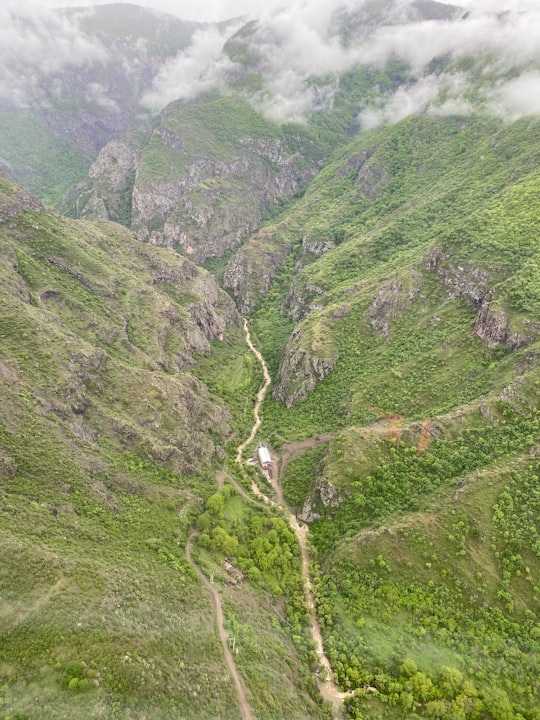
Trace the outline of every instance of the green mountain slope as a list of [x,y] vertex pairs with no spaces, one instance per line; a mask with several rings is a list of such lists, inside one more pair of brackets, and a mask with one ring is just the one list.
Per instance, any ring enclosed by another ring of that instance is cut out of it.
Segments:
[[[227,447],[251,422],[251,398],[259,380],[243,343],[239,317],[230,298],[217,287],[211,276],[174,252],[141,244],[119,225],[69,221],[48,212],[25,191],[0,178],[0,255],[2,300],[0,314],[0,539],[4,551],[0,567],[0,717],[76,717],[238,718],[237,698],[214,626],[211,602],[186,558],[185,544],[202,504],[216,489],[215,470],[223,466]],[[289,629],[272,622],[274,596],[265,582],[228,589],[224,570],[218,563],[214,568],[223,590],[227,627],[236,633],[243,656],[239,662],[250,702],[263,719],[283,715],[323,717],[308,693],[306,662],[292,642]],[[225,377],[216,389],[228,396],[229,406],[195,376],[217,361]],[[228,497],[236,512],[256,517],[262,527],[269,521],[259,509],[250,510],[229,488]],[[259,635],[265,638],[264,654],[247,632],[252,623],[260,623]],[[289,583],[298,586],[298,563],[290,554]],[[275,674],[287,678],[276,683]]]
[[[526,120],[507,125],[481,119],[432,119],[420,117],[359,137],[314,179],[304,196],[249,241],[230,262],[224,277],[242,267],[239,301],[255,307],[253,328],[275,371],[274,396],[266,402],[262,433],[276,445],[304,438],[304,449],[317,445],[323,432],[335,437],[288,464],[283,482],[287,497],[310,526],[319,561],[319,609],[327,651],[341,685],[352,694],[345,702],[352,717],[534,718],[538,705],[538,629],[540,557],[538,551],[538,295],[540,285],[537,236],[540,181],[535,160],[540,147],[537,123]],[[271,275],[266,295],[260,281],[261,266]]]
[[[105,146],[91,165],[88,178],[64,197],[63,210],[81,222],[50,214],[28,193],[0,178],[0,384],[0,538],[7,552],[0,566],[0,718],[32,717],[43,709],[46,717],[239,718],[243,711],[213,622],[219,604],[207,590],[212,584],[223,609],[229,643],[254,719],[330,718],[317,687],[321,672],[300,574],[307,554],[325,650],[350,718],[449,718],[453,720],[538,720],[540,703],[539,383],[540,301],[540,124],[535,116],[507,122],[486,112],[523,70],[490,57],[467,58],[459,48],[415,70],[397,57],[327,77],[297,76],[299,92],[314,100],[302,123],[277,123],[259,111],[272,103],[271,80],[284,71],[267,48],[290,48],[272,25],[248,23],[223,48],[229,71],[218,90],[168,105],[159,115]],[[244,315],[272,373],[273,386],[263,402],[263,423],[250,449],[263,440],[271,446],[286,501],[309,530],[309,547],[302,550],[283,513],[249,495],[259,479],[265,495],[273,492],[255,468],[239,469],[234,457],[241,438],[248,437],[262,372],[245,342],[239,311]],[[352,49],[405,21],[452,22],[463,15],[458,6],[383,1],[335,14],[328,28],[331,47]],[[393,119],[397,104],[428,88],[431,110],[366,131],[360,130],[364,118]],[[493,17],[489,28],[509,30],[515,25],[512,13]],[[149,26],[149,46],[163,42],[157,24]],[[66,180],[46,171],[52,194]],[[124,10],[109,8],[117,36]],[[142,13],[124,39],[145,31]],[[53,147],[46,163],[65,152],[63,144]],[[466,114],[444,116],[458,105]],[[17,140],[18,126],[4,132]]]
[[199,263],[208,258],[221,257],[229,250],[239,246],[260,224],[263,214],[269,212],[280,199],[291,196],[315,171],[318,158],[298,151],[313,144],[313,137],[303,129],[287,130],[265,119],[238,96],[217,97],[211,96],[194,104],[174,103],[166,108],[150,127],[105,147],[90,170],[90,181],[73,189],[64,202],[64,210],[77,217],[114,219],[131,227],[139,239],[175,248]]

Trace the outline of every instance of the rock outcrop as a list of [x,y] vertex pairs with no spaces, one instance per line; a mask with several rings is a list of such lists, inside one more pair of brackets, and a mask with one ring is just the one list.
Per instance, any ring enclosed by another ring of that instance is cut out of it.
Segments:
[[285,348],[273,394],[274,399],[284,402],[287,407],[291,408],[306,398],[309,391],[315,388],[333,369],[338,359],[337,352],[326,357],[318,355],[311,346],[307,344],[301,328],[295,328]]
[[263,228],[250,239],[249,243],[242,247],[232,258],[227,265],[224,275],[223,284],[235,299],[240,312],[247,314],[252,311],[256,303],[268,290],[277,273],[282,266],[289,251],[288,246],[278,243],[272,243],[274,232],[273,228]]
[[[91,167],[88,180],[65,202],[75,216],[115,220],[131,228],[140,240],[159,246],[175,248],[198,264],[211,257],[222,257],[227,251],[239,247],[245,239],[259,228],[263,217],[280,199],[292,196],[316,171],[315,162],[310,163],[281,135],[281,131],[238,101],[225,98],[203,105],[208,114],[203,123],[198,120],[197,133],[192,132],[193,122],[189,112],[201,112],[185,106],[168,108],[154,125],[106,146]],[[224,113],[231,132],[220,131],[217,138],[215,130],[223,120]],[[253,130],[246,120],[247,113],[253,117]]]
[[336,488],[325,478],[321,478],[316,481],[310,493],[306,498],[298,517],[302,521],[309,523],[320,518],[321,514],[318,509],[330,511],[339,507],[347,495]]
[[131,195],[135,176],[138,166],[138,150],[129,138],[111,142],[103,148],[89,170],[89,180],[73,189],[63,201],[68,208],[71,204],[74,216],[82,218],[111,220],[129,225],[131,218]]
[[447,293],[450,298],[458,297],[463,300],[470,301],[475,305],[480,306],[485,300],[490,301],[492,295],[488,283],[489,276],[486,271],[471,265],[457,265],[452,263],[450,256],[438,247],[423,261],[426,267],[437,272],[447,289]]
[[540,333],[540,323],[528,322],[526,331],[519,331],[512,327],[505,310],[494,301],[494,291],[489,284],[489,276],[488,272],[470,265],[463,266],[450,263],[450,257],[440,248],[436,248],[425,261],[425,265],[430,269],[435,270],[442,279],[447,289],[448,297],[453,298],[458,297],[467,302],[471,302],[478,310],[474,331],[486,344],[490,348],[502,346],[512,349],[516,349],[534,341]]
[[[82,469],[99,450],[103,441],[120,452],[131,452],[164,465],[176,473],[191,474],[208,467],[231,432],[231,416],[225,404],[189,372],[200,354],[210,354],[213,341],[224,341],[240,327],[240,317],[232,299],[219,288],[211,275],[176,253],[138,242],[128,231],[110,223],[81,223],[67,220],[49,211],[4,179],[5,192],[0,192],[0,207],[7,209],[4,222],[0,222],[0,278],[4,301],[5,357],[0,365],[0,383],[3,388],[2,423],[14,433],[26,415],[34,417],[44,438],[50,432],[62,447],[68,447]],[[0,473],[8,477],[17,470],[7,454],[0,455]]]
[[400,281],[395,280],[380,289],[373,298],[368,311],[369,322],[374,332],[381,335],[387,339],[390,337],[391,327],[391,322],[403,316],[407,309],[418,295],[419,291],[420,276],[418,275],[411,282],[412,287],[405,287]]
[[283,306],[283,310],[288,313],[295,322],[300,321],[312,313],[322,309],[323,305],[319,300],[324,293],[324,289],[314,284],[305,284],[302,279],[297,276],[293,280]]
[[486,344],[490,349],[501,345],[512,349],[516,349],[534,341],[540,330],[540,325],[536,323],[529,323],[529,334],[516,331],[511,327],[506,314],[503,308],[496,306],[487,301],[481,304],[475,325],[475,332]]
[[[20,216],[25,210],[40,211],[44,209],[42,203],[21,187],[6,184],[5,188],[0,185],[0,222],[5,222],[9,220]],[[4,177],[0,171],[0,184]]]

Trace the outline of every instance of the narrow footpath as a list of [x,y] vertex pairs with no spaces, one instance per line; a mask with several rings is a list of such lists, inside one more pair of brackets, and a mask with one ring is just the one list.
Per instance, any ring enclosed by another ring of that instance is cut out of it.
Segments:
[[223,612],[221,600],[220,596],[216,588],[208,579],[193,559],[191,553],[191,548],[193,540],[199,533],[196,529],[190,535],[186,547],[186,556],[188,561],[194,569],[202,584],[206,589],[210,595],[212,604],[212,613],[217,622],[218,631],[222,646],[225,661],[230,675],[236,689],[241,716],[242,720],[253,720],[249,706],[247,702],[242,682],[238,672],[232,655],[228,645],[228,637],[224,625]]

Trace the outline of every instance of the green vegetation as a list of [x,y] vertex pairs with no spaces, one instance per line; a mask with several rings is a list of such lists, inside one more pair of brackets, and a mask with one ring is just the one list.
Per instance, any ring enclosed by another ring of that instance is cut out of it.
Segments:
[[369,717],[382,703],[389,717],[407,717],[413,706],[418,717],[451,717],[537,718],[539,632],[537,628],[538,586],[538,467],[532,460],[513,470],[481,473],[465,485],[456,498],[444,502],[438,511],[412,515],[377,532],[361,534],[343,544],[332,579],[325,575],[320,590],[320,611],[325,623],[329,652],[344,687],[364,687],[349,703],[352,717]]
[[[215,490],[215,469],[224,463],[227,448],[251,420],[254,388],[260,375],[241,340],[240,321],[230,299],[216,287],[210,276],[173,252],[137,243],[125,229],[113,224],[72,222],[34,209],[28,196],[3,178],[0,182],[0,215],[10,218],[0,224],[1,309],[0,314],[0,481],[0,541],[5,551],[0,566],[0,717],[63,717],[208,718],[210,713],[232,720],[238,717],[236,695],[212,621],[211,606],[185,556],[185,543],[202,506]],[[282,570],[253,587],[268,606],[258,618],[268,643],[266,649],[252,639],[243,669],[249,686],[261,691],[258,701],[259,717],[274,719],[278,684],[265,663],[267,651],[278,673],[295,668],[281,705],[294,716],[324,717],[309,695],[308,649],[303,639],[297,648],[289,626],[280,620],[274,627],[270,602],[277,603],[285,616],[280,595],[284,588],[302,599],[298,568],[287,551]],[[228,599],[229,624],[245,625],[255,601],[249,589]],[[239,520],[251,513],[237,497],[233,509]],[[279,547],[285,553],[288,537],[282,536]],[[198,379],[189,369],[197,362]]]
[[238,438],[249,434],[253,421],[253,399],[262,383],[262,374],[260,366],[246,345],[243,329],[238,327],[231,330],[226,343],[219,340],[214,341],[212,345],[212,353],[205,357],[197,357],[197,364],[193,369],[193,373],[203,381],[215,395],[223,399],[232,415]]
[[[195,521],[201,532],[197,542],[200,563],[212,578],[234,584],[234,593],[251,594],[251,602],[236,603],[232,595],[227,598],[230,608],[227,617],[230,634],[239,646],[237,663],[245,678],[251,695],[250,704],[257,717],[273,719],[301,716],[309,706],[309,717],[326,717],[309,670],[314,661],[308,624],[308,616],[300,574],[300,551],[295,537],[286,520],[254,506],[248,506],[231,485],[226,485],[206,499],[205,508]],[[287,646],[276,632],[279,627],[285,633]],[[267,681],[261,686],[261,676]],[[298,695],[304,704],[299,706]],[[242,615],[250,619],[241,621]],[[225,570],[224,558],[228,564]]]
[[[275,445],[337,431],[337,438],[289,463],[282,483],[290,503],[322,515],[310,525],[317,558],[317,603],[326,649],[340,685],[352,694],[345,702],[350,718],[446,717],[457,718],[536,718],[539,703],[537,618],[539,610],[538,505],[538,345],[538,172],[528,159],[539,154],[538,125],[525,120],[504,126],[484,118],[442,119],[416,118],[363,135],[341,150],[294,203],[273,220],[263,261],[257,235],[240,252],[254,267],[278,255],[283,259],[268,293],[258,299],[251,326],[272,366],[276,394],[265,401],[262,433]],[[331,363],[323,378],[316,369],[321,361]]]
[[34,115],[28,112],[0,113],[0,146],[2,150],[1,163],[10,173],[15,180],[22,183],[38,196],[46,205],[53,206],[57,204],[70,187],[84,178],[92,160],[67,140],[54,134]]
[[[141,161],[110,202],[118,219],[161,241],[166,221],[190,238],[190,252],[225,282],[233,267],[239,304],[250,309],[252,336],[266,358],[275,384],[265,400],[261,433],[277,450],[285,443],[305,441],[281,478],[286,500],[310,518],[315,598],[325,646],[350,718],[449,718],[453,720],[538,720],[540,636],[539,409],[540,216],[540,124],[526,120],[508,123],[484,117],[419,117],[356,135],[357,107],[375,92],[390,93],[409,76],[407,68],[393,60],[384,70],[366,69],[340,78],[332,113],[311,117],[304,127],[269,123],[242,99],[258,78],[238,78],[237,94],[172,105],[142,133],[125,141]],[[301,579],[299,546],[284,516],[247,501],[237,485],[227,484],[226,462],[252,425],[254,396],[263,378],[245,343],[238,314],[211,276],[174,252],[139,243],[120,226],[70,222],[36,210],[23,194],[0,178],[0,272],[4,300],[0,317],[0,478],[0,540],[9,551],[0,567],[0,719],[33,714],[41,706],[53,720],[84,706],[85,717],[209,717],[237,718],[236,699],[211,620],[211,605],[185,555],[184,546],[195,527],[194,558],[222,596],[227,630],[240,649],[235,658],[256,718],[325,717],[311,674],[315,661]],[[299,153],[294,171],[308,176],[330,156],[309,184],[284,200],[259,179],[278,176],[281,153]],[[135,218],[131,214],[130,194],[176,186],[183,181],[180,200]],[[247,63],[247,27],[228,48],[236,59]],[[114,173],[109,167],[96,191],[112,189]],[[250,234],[241,250],[220,260]]]

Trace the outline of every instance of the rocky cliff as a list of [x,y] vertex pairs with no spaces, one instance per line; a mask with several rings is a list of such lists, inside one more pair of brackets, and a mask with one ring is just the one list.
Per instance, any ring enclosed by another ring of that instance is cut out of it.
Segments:
[[46,211],[26,193],[0,178],[0,261],[5,301],[0,320],[4,337],[3,376],[9,377],[0,421],[17,428],[21,393],[30,400],[44,432],[51,432],[69,444],[84,441],[77,454],[106,456],[101,444],[120,452],[136,452],[175,471],[188,474],[208,465],[231,428],[228,409],[188,372],[198,354],[210,354],[212,341],[226,341],[239,325],[239,316],[233,303],[209,274],[171,251],[140,244],[127,231],[109,223],[96,224],[67,221]]
[[286,345],[280,365],[279,372],[273,394],[274,399],[284,402],[288,408],[293,407],[306,398],[309,391],[315,388],[333,369],[338,359],[337,351],[330,346],[324,351],[317,347],[309,332],[297,327],[293,332]]
[[297,149],[299,138],[295,137],[292,148],[281,129],[266,120],[239,100],[230,97],[211,100],[194,105],[176,104],[166,109],[154,124],[120,142],[114,142],[104,148],[90,169],[88,181],[66,198],[66,207],[77,217],[113,219],[131,227],[140,240],[156,245],[175,248],[199,264],[209,257],[221,257],[229,250],[237,247],[260,226],[264,214],[270,211],[279,200],[293,195],[315,172],[315,165],[308,163]]
[[446,287],[449,298],[458,297],[473,304],[478,310],[474,331],[490,348],[502,346],[512,349],[516,349],[534,341],[540,333],[540,324],[531,320],[519,321],[520,329],[513,328],[506,311],[495,299],[497,293],[491,285],[495,285],[495,279],[490,282],[490,273],[471,264],[458,265],[438,246],[430,254],[425,261],[426,267],[436,271]]

